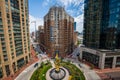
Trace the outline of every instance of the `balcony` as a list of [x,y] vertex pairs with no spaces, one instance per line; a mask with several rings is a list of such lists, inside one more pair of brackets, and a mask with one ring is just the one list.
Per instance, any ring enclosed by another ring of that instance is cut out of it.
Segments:
[[16,56],[22,55],[24,53],[22,51],[18,51],[17,53],[16,51]]
[[7,55],[6,51],[4,54],[3,52],[3,55]]
[[22,43],[22,41],[16,41],[18,42],[14,42],[17,44]]
[[0,21],[0,25],[3,25],[2,22],[3,21]]
[[20,48],[16,48],[16,51],[19,51],[20,50],[21,52],[22,48],[23,47],[18,47]]
[[4,61],[7,61],[8,59],[7,55],[4,55]]
[[3,27],[4,26],[0,25],[0,29],[3,29]]
[[16,38],[16,36],[14,40],[21,40],[21,38]]
[[21,45],[17,45],[15,46],[16,50],[17,48],[21,48],[23,46]]
[[4,44],[2,44],[2,47],[6,47],[6,45]]
[[14,35],[15,38],[21,38],[21,35]]
[[21,31],[14,31],[14,33],[21,33]]
[[0,33],[3,34],[4,32],[4,31],[0,29]]
[[15,26],[20,27],[20,24],[13,23],[15,24],[13,24],[14,26],[12,27],[16,28],[17,27]]
[[5,48],[3,49],[2,50],[2,51],[6,51],[6,48]]

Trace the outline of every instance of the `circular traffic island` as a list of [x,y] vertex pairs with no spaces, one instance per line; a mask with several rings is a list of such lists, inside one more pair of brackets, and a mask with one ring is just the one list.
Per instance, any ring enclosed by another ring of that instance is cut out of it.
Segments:
[[57,71],[55,67],[52,67],[52,63],[48,61],[48,63],[41,63],[41,66],[35,70],[30,80],[85,80],[85,77],[81,70],[75,65],[68,61],[69,62],[65,62],[63,61],[59,64],[61,65],[59,69],[59,71]]
[[46,76],[46,80],[68,80],[69,78],[69,74],[68,70],[63,67],[61,67],[58,73],[55,68],[52,68],[47,71]]
[[52,79],[55,80],[62,80],[66,75],[66,73],[64,69],[62,68],[61,67],[59,71],[56,71],[56,69],[54,67],[50,72],[49,74]]

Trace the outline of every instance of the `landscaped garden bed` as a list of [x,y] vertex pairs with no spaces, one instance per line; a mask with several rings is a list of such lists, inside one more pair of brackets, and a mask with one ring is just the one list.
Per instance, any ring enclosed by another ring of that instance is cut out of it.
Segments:
[[36,70],[35,71],[32,76],[30,80],[46,80],[46,73],[51,67],[52,69],[52,66],[50,62],[44,63],[42,62],[40,67]]
[[85,80],[85,76],[83,74],[80,70],[81,69],[77,68],[73,63],[72,65],[69,61],[67,62],[63,62],[62,60],[61,65],[62,66],[68,70],[70,74],[71,77],[72,75],[72,79],[70,80]]

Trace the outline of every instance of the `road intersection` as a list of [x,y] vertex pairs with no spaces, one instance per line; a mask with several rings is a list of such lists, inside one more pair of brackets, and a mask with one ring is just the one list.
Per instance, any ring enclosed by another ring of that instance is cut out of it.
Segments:
[[[39,46],[36,45],[38,44],[34,44],[34,46],[37,46],[33,49],[37,50],[35,51],[40,53],[36,56],[40,59],[35,63],[34,63],[27,68],[17,76],[15,80],[30,80],[31,77],[34,71],[39,67],[41,62],[43,61],[50,60],[50,61],[52,60],[48,58],[46,54],[41,51]],[[74,51],[72,54],[72,58],[65,58],[64,61],[70,60],[71,62],[72,63],[76,65],[84,74],[86,78],[86,80],[102,80],[100,78],[94,70],[90,69],[90,67],[82,63],[77,60],[77,53],[78,55],[80,48],[79,50],[79,45]],[[38,67],[34,67],[34,66],[37,62],[39,64]]]

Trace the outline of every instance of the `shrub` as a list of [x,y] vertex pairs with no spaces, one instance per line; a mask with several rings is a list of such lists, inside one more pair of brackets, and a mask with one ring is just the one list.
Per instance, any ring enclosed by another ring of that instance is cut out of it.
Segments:
[[[80,70],[80,69],[75,66],[75,65],[70,63],[68,62],[62,62],[61,65],[67,69],[72,77],[72,80],[85,80],[85,76],[83,74]],[[68,64],[69,63],[69,67]]]
[[50,63],[46,64],[46,65],[42,62],[40,67],[34,72],[30,80],[46,80],[45,75],[48,70],[52,67]]

